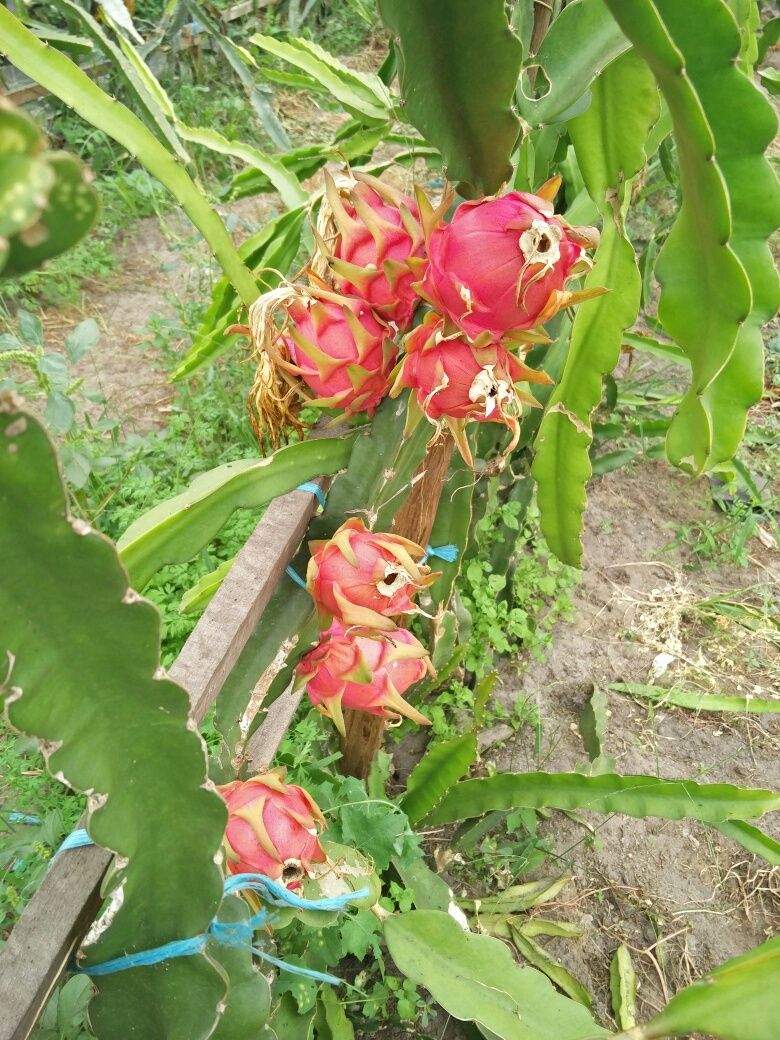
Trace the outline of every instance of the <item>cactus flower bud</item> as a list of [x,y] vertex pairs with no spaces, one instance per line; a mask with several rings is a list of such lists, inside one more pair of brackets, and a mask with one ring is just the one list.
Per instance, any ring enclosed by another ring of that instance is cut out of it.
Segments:
[[513,439],[506,452],[513,450],[519,436],[519,421],[523,403],[533,406],[538,404],[531,395],[519,389],[515,384],[527,381],[546,383],[552,382],[546,373],[525,366],[520,360],[486,333],[472,343],[458,331],[446,336],[446,322],[438,315],[432,313],[404,339],[406,354],[399,369],[391,395],[396,397],[405,386],[411,388],[410,411],[423,414],[434,425],[447,424],[462,455],[469,465],[474,465],[464,426],[470,421],[503,423],[513,432]]
[[359,518],[351,518],[329,540],[309,542],[312,553],[307,572],[307,587],[316,604],[322,629],[327,628],[334,617],[347,626],[357,626],[392,632],[397,628],[392,616],[415,613],[412,596],[433,583],[438,576],[420,562],[426,553],[422,547],[398,535],[371,532]]
[[555,215],[551,201],[561,180],[557,178],[540,188],[540,195],[519,192],[463,203],[456,210],[451,223],[434,228],[428,239],[429,262],[424,279],[417,286],[422,296],[472,338],[486,331],[497,337],[508,335],[522,339],[521,331],[531,329],[550,319],[560,309],[596,294],[593,290],[583,293],[566,291],[565,283],[591,267],[584,248],[598,243],[598,232],[593,228],[571,228]]
[[[303,397],[309,404],[342,410],[347,417],[359,412],[373,413],[387,391],[397,349],[391,337],[392,331],[362,299],[340,295],[321,288],[285,285],[264,295],[250,309],[252,336],[258,361],[258,375],[250,399],[260,420],[259,425],[268,430],[275,444],[290,418],[289,398]],[[281,327],[275,323],[277,315],[282,317]],[[313,393],[306,395],[305,386]]]
[[432,669],[426,649],[408,630],[400,629],[385,635],[347,628],[335,620],[329,630],[323,634],[317,647],[302,658],[297,668],[298,684],[305,684],[311,702],[332,720],[341,733],[345,733],[342,709],[347,708],[394,719],[405,716],[420,724],[430,724],[429,720],[405,701],[402,695]]
[[318,836],[325,827],[325,821],[317,805],[303,788],[284,783],[285,769],[278,768],[244,781],[238,780],[216,788],[228,806],[229,817],[223,843],[226,854],[226,869],[229,874],[258,873],[282,882],[289,888],[297,888],[304,877],[309,875],[311,864],[326,862],[327,858]]
[[357,173],[338,185],[326,171],[325,175],[326,193],[321,206],[317,237],[322,264],[316,271],[324,275],[327,266],[336,287],[342,292],[362,298],[384,319],[404,328],[409,324],[420,299],[412,285],[423,273],[425,252],[424,235],[418,204],[389,185],[369,175]]

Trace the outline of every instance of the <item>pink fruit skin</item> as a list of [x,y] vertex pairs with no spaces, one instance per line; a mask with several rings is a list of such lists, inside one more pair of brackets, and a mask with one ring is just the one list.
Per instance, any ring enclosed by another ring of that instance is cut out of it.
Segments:
[[[282,879],[285,863],[291,860],[301,863],[305,871],[308,864],[326,862],[326,854],[319,841],[318,831],[325,828],[319,809],[305,790],[297,786],[281,783],[275,773],[261,775],[246,781],[237,780],[217,788],[227,805],[229,816],[225,837],[229,850],[225,865],[228,874],[259,873],[276,880]],[[261,820],[267,836],[276,853],[272,856],[259,840],[255,823],[239,815],[248,812]],[[297,880],[288,887],[299,887]]]
[[474,381],[486,365],[492,365],[495,378],[502,380],[510,387],[516,382],[532,378],[535,374],[498,343],[492,343],[485,347],[477,348],[461,337],[436,340],[443,327],[443,320],[419,325],[405,338],[406,353],[399,383],[415,390],[419,405],[429,419],[436,420],[443,416],[455,419],[472,419],[478,421],[502,421],[499,408],[486,415],[485,400],[474,401],[468,396]]
[[560,258],[541,277],[529,284],[542,265],[530,265],[523,270],[526,258],[519,245],[520,235],[530,228],[535,219],[560,228],[565,226],[553,214],[553,207],[542,198],[528,193],[512,192],[505,195],[464,203],[458,207],[450,224],[441,225],[432,231],[429,241],[429,263],[421,288],[423,294],[468,335],[474,337],[486,331],[500,337],[511,330],[530,329],[536,325],[552,291],[562,289],[572,268],[583,253],[583,249],[563,235],[559,244]]
[[[379,243],[346,197],[343,206],[355,224],[339,236],[333,247],[334,256],[364,269],[374,267],[377,272],[360,287],[337,275],[334,280],[340,290],[349,294],[363,297],[385,320],[394,322],[400,330],[408,326],[420,300],[412,284],[418,279],[409,267],[391,283],[383,267],[385,259],[406,264],[411,257],[425,258],[425,250],[422,234],[415,240],[404,225],[399,208],[385,201],[365,183],[358,181],[351,193],[359,198],[383,221]],[[404,196],[403,203],[415,219],[419,221],[419,211],[416,203],[412,198]]]
[[[395,615],[415,612],[415,606],[411,597],[434,578],[425,568],[424,575],[416,565],[425,552],[422,548],[399,536],[370,532],[360,519],[350,519],[328,542],[312,543],[313,550],[307,573],[307,584],[321,617],[328,625],[333,617],[347,625],[359,625],[392,631],[396,626],[390,619]],[[388,546],[400,549],[406,560],[402,561]],[[354,563],[344,551],[344,538],[354,558]]]
[[[334,622],[330,629],[322,635],[320,644],[302,659],[298,667],[299,675],[306,680],[308,696],[315,706],[338,696],[342,706],[385,717],[394,713],[386,710],[388,702],[392,708],[393,692],[402,695],[426,674],[425,649],[408,630],[398,629],[385,638],[372,638],[353,633],[338,622]],[[399,644],[419,651],[421,657],[394,659],[394,651]],[[371,672],[371,681],[367,683],[351,681],[348,676],[362,666]]]
[[[387,326],[378,320],[364,300],[344,296],[339,304],[330,300],[293,301],[287,310],[297,335],[284,336],[284,340],[295,372],[323,402],[332,400],[332,406],[343,408],[346,412],[361,411],[373,414],[387,391],[389,376],[396,358],[396,349],[390,338]],[[348,310],[358,325],[351,325],[346,315]],[[327,358],[327,362],[315,355],[318,351]],[[307,349],[307,341],[315,346],[315,350]]]

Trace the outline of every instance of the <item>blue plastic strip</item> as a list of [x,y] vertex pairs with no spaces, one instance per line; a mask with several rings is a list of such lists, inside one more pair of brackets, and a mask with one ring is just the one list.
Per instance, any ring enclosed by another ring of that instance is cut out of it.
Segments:
[[[338,977],[291,964],[273,956],[254,944],[254,932],[268,921],[267,911],[263,909],[244,921],[224,922],[215,917],[206,933],[188,939],[175,941],[150,950],[130,954],[84,968],[75,967],[71,969],[74,973],[95,976],[103,976],[138,967],[154,965],[173,958],[195,955],[202,952],[210,938],[224,945],[246,948],[257,957],[285,971],[332,985],[338,985],[342,982]],[[266,901],[278,906],[291,906],[298,909],[343,910],[349,902],[369,896],[369,889],[363,889],[336,897],[311,900],[297,895],[278,882],[263,875],[248,873],[225,878],[223,892],[228,895],[247,890],[258,891]],[[76,831],[71,838],[80,833]]]
[[55,857],[66,851],[88,846],[93,844],[92,840],[85,829],[79,828],[67,835],[55,853]]
[[42,822],[39,816],[14,811],[4,815],[9,823],[17,823],[27,825],[38,825]]
[[306,583],[297,573],[291,565],[286,568],[286,574],[298,585],[305,590],[307,587]]
[[365,898],[370,894],[368,888],[353,892],[349,892],[339,896],[316,899],[307,899],[298,895],[279,882],[260,874],[248,873],[225,878],[224,894],[228,895],[240,890],[251,890],[260,893],[265,901],[276,906],[287,906],[299,909],[341,911],[352,901]]
[[456,561],[459,555],[459,548],[453,544],[449,544],[437,547],[427,546],[425,555],[423,562],[431,557],[437,558],[447,562],[452,563]]
[[83,968],[71,966],[70,971],[75,974],[86,974],[92,976],[104,976],[137,967],[154,965],[169,959],[201,953],[206,945],[208,936],[204,934],[185,940],[178,940],[153,949],[123,956],[95,965]]
[[305,482],[297,486],[296,490],[308,492],[314,495],[317,499],[321,507],[325,509],[326,501],[325,494],[320,486],[312,482]]

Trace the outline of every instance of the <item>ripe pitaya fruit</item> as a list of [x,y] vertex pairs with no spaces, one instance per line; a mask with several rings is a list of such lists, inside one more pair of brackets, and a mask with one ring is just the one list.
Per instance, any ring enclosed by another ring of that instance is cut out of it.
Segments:
[[362,173],[351,174],[337,185],[330,174],[325,172],[326,193],[321,206],[317,232],[317,240],[322,263],[314,269],[322,276],[329,267],[333,282],[340,291],[363,298],[384,319],[402,329],[408,326],[420,300],[412,285],[423,274],[425,253],[424,234],[418,203],[376,178]]
[[[250,310],[252,336],[258,361],[258,374],[250,399],[262,426],[276,443],[300,407],[299,396],[317,407],[341,409],[347,417],[362,411],[372,415],[388,389],[389,379],[397,354],[391,330],[361,298],[340,295],[318,287],[303,287],[287,285],[263,295]],[[313,393],[314,397],[303,394],[304,383]],[[276,324],[276,315],[283,317],[281,327]]]
[[552,379],[545,373],[528,367],[487,333],[470,342],[458,329],[446,335],[446,321],[437,314],[429,313],[424,322],[407,335],[404,341],[406,351],[390,395],[397,396],[405,386],[411,388],[410,409],[412,422],[421,414],[436,425],[447,424],[463,457],[470,466],[474,464],[464,429],[469,421],[504,423],[514,435],[507,452],[516,445],[519,435],[519,420],[523,404],[538,406],[533,396],[519,389],[515,384],[527,381],[550,383]]
[[344,736],[345,731],[342,709],[347,708],[394,719],[405,716],[420,724],[430,724],[429,720],[405,701],[402,695],[429,671],[433,674],[427,652],[420,642],[407,630],[397,629],[389,634],[377,634],[358,629],[349,629],[335,620],[329,630],[323,634],[317,647],[302,658],[297,668],[298,684],[305,684],[310,700],[321,712],[329,717]]
[[393,616],[414,613],[416,609],[411,597],[434,582],[439,575],[420,563],[426,552],[422,547],[398,535],[371,532],[360,518],[352,518],[344,523],[330,540],[309,542],[312,554],[307,571],[307,587],[317,606],[321,629],[326,629],[335,618],[347,626],[357,626],[391,632],[397,629]]
[[311,864],[326,862],[327,856],[319,841],[319,835],[326,825],[321,812],[309,794],[301,787],[284,783],[285,769],[278,768],[244,781],[237,780],[217,788],[227,805],[229,816],[223,844],[226,852],[226,870],[228,874],[258,873],[282,882],[290,889],[298,888],[303,878],[309,875]]
[[550,319],[560,308],[597,294],[565,291],[567,281],[591,268],[584,248],[598,244],[598,232],[593,228],[572,228],[555,215],[551,200],[557,191],[560,177],[541,187],[539,196],[519,191],[464,203],[457,208],[450,224],[437,226],[427,239],[429,262],[424,279],[416,286],[424,297],[472,338],[486,331],[497,337],[508,335],[522,340],[521,331],[531,329]]

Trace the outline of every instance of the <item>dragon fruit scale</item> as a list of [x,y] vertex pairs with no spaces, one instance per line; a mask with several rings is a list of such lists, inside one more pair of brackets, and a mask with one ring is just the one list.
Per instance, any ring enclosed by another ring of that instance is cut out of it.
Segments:
[[305,685],[311,702],[324,714],[332,720],[341,734],[345,734],[342,708],[357,710],[383,717],[396,719],[405,716],[420,724],[430,725],[429,720],[405,701],[402,695],[432,669],[427,651],[409,630],[399,629],[385,635],[359,629],[350,629],[335,620],[329,630],[322,634],[319,644],[298,663],[297,685]]
[[342,525],[329,540],[309,542],[312,554],[307,571],[307,587],[317,606],[321,629],[326,629],[335,617],[341,624],[391,632],[397,629],[393,616],[416,612],[412,596],[432,584],[440,576],[421,563],[425,553],[422,547],[398,535],[371,532],[360,518],[351,518]]
[[471,338],[487,332],[496,337],[522,338],[522,331],[535,328],[551,318],[561,308],[596,295],[597,291],[571,292],[565,288],[568,281],[590,269],[591,263],[584,250],[599,243],[596,228],[572,228],[554,214],[553,199],[561,180],[557,177],[539,189],[539,195],[519,191],[460,204],[449,224],[441,224],[431,231],[427,244],[429,261],[424,278],[416,286],[423,297]]
[[285,769],[278,768],[244,781],[236,780],[217,788],[228,808],[228,822],[223,843],[226,855],[225,863],[227,874],[258,873],[282,882],[290,889],[298,888],[303,878],[309,875],[311,865],[326,862],[327,857],[318,837],[325,828],[324,817],[315,802],[303,788],[285,783]]
[[429,312],[424,322],[407,335],[404,341],[406,352],[398,370],[391,396],[397,396],[405,386],[411,388],[410,411],[413,419],[421,413],[433,424],[448,426],[465,461],[473,466],[473,460],[464,428],[469,421],[502,423],[512,430],[513,438],[506,452],[513,450],[519,436],[519,421],[523,405],[538,406],[535,398],[514,385],[523,382],[551,383],[551,378],[545,373],[525,366],[520,359],[485,332],[473,342],[451,326],[449,332],[444,318]]
[[320,256],[315,264],[315,271],[325,278],[327,270],[337,290],[365,299],[380,317],[402,330],[409,325],[420,299],[412,284],[425,273],[425,237],[423,221],[433,211],[421,193],[416,201],[376,178],[366,174],[354,173],[336,183],[331,175],[325,172],[326,190],[318,219],[317,240]]

